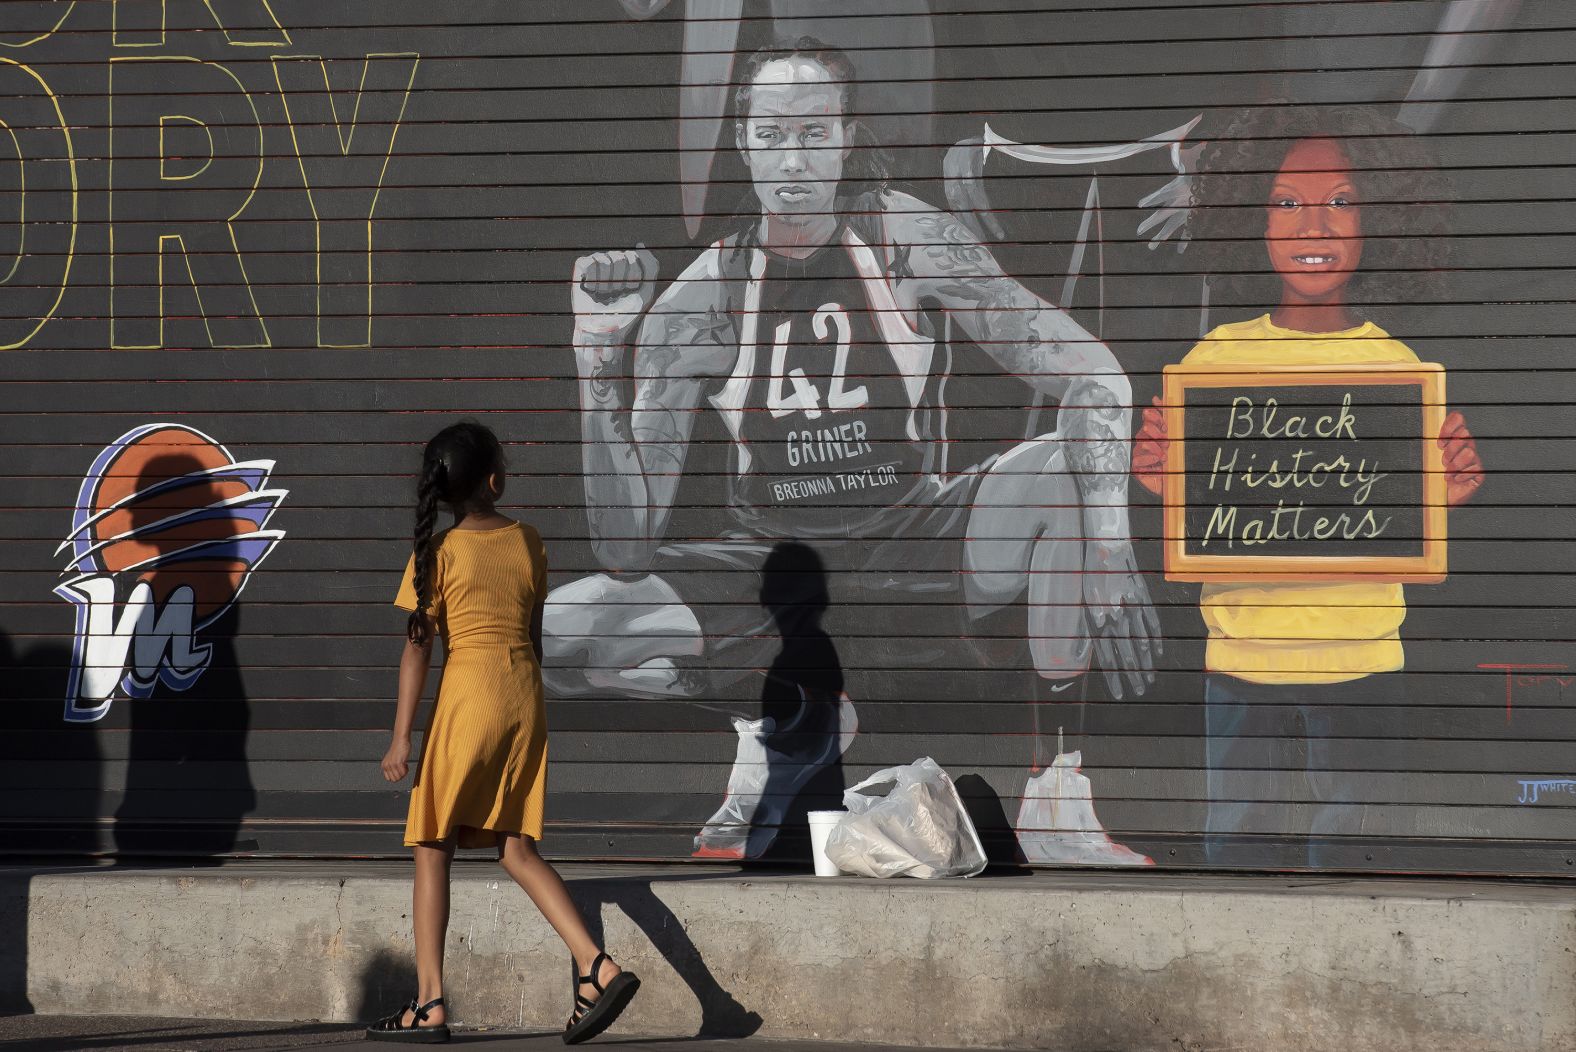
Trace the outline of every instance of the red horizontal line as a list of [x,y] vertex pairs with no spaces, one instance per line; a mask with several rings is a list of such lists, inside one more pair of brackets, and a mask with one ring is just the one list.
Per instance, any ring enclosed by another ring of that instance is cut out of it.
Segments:
[[1516,670],[1564,670],[1570,666],[1562,664],[1531,664],[1509,663],[1480,663],[1476,666],[1480,669]]

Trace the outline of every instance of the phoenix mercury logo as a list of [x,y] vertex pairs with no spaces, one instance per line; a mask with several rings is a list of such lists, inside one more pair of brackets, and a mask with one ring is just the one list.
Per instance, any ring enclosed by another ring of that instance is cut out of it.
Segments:
[[128,698],[148,698],[158,683],[178,692],[190,688],[208,666],[213,651],[199,636],[234,604],[250,575],[285,534],[264,527],[288,491],[266,488],[275,463],[261,460],[237,462],[222,445],[191,427],[164,423],[141,426],[124,435],[98,454],[79,489],[70,533],[55,554],[70,553],[63,580],[53,591],[76,606],[75,638],[64,720],[87,723],[104,717],[118,691]]

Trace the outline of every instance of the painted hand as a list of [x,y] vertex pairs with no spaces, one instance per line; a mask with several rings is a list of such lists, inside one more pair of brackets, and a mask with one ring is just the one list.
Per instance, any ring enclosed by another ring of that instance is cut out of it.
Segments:
[[1176,156],[1180,170],[1174,179],[1139,200],[1139,207],[1155,210],[1138,225],[1137,232],[1140,236],[1149,234],[1148,248],[1152,251],[1174,236],[1177,253],[1185,252],[1189,241],[1187,224],[1193,206],[1194,192],[1194,180],[1191,173],[1197,170],[1197,162],[1203,148],[1202,142],[1181,147]]
[[1161,493],[1168,447],[1165,418],[1159,397],[1154,397],[1151,406],[1144,409],[1142,415],[1142,426],[1133,441],[1132,472],[1141,486],[1158,497]]
[[1476,449],[1475,439],[1467,428],[1462,413],[1452,412],[1446,417],[1437,443],[1442,450],[1447,482],[1447,503],[1451,506],[1462,505],[1474,496],[1484,481],[1484,470]]
[[1174,235],[1177,252],[1184,252],[1188,244],[1186,225],[1190,213],[1192,197],[1192,181],[1188,175],[1180,175],[1139,201],[1139,208],[1154,208],[1153,212],[1140,223],[1137,230],[1138,236],[1149,234],[1148,248],[1153,251]]
[[635,327],[652,302],[659,265],[653,254],[640,245],[633,251],[599,252],[578,258],[574,267],[571,293],[577,335],[622,339]]
[[1141,696],[1154,680],[1155,658],[1163,651],[1159,622],[1138,569],[1131,544],[1090,541],[1086,549],[1083,596],[1094,646],[1094,659],[1115,699],[1124,698],[1123,678],[1136,696]]
[[403,779],[408,772],[411,744],[409,739],[396,736],[381,763],[381,767],[386,781],[397,782]]

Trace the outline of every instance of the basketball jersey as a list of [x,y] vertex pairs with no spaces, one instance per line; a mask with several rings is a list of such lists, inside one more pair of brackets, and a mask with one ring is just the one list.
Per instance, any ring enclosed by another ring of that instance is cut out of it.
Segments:
[[739,354],[730,378],[713,400],[733,437],[730,503],[737,521],[753,533],[828,538],[866,535],[922,492],[934,492],[934,477],[944,471],[944,422],[937,343],[915,331],[898,305],[878,255],[845,225],[837,238],[806,259],[792,260],[751,247],[738,326]]

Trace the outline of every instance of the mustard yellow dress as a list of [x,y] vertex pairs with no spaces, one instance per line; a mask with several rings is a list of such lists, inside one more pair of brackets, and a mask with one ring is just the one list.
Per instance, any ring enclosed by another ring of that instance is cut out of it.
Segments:
[[[423,740],[420,764],[411,795],[405,838],[406,845],[442,841],[455,833],[460,847],[493,847],[499,832],[522,833],[540,841],[543,829],[547,740],[541,669],[529,633],[536,606],[546,594],[546,556],[539,533],[528,525],[514,523],[490,530],[449,530],[437,537],[429,613],[445,643],[446,657],[433,715]],[[412,612],[418,605],[411,557],[395,605]]]

